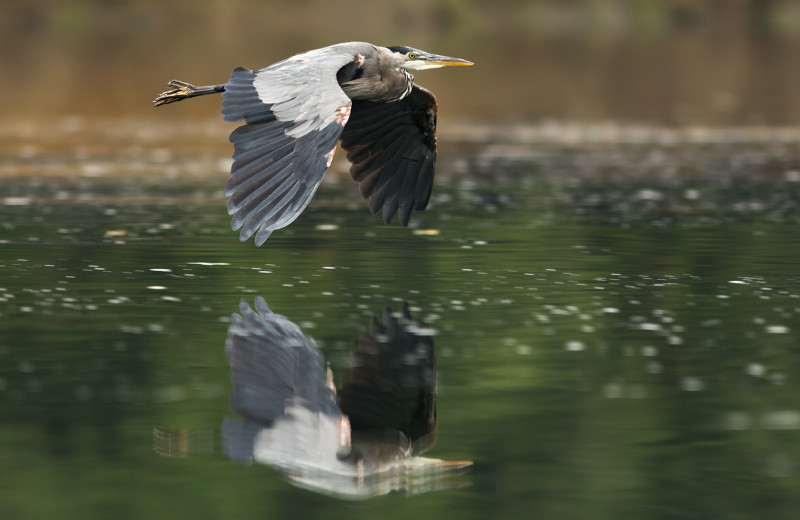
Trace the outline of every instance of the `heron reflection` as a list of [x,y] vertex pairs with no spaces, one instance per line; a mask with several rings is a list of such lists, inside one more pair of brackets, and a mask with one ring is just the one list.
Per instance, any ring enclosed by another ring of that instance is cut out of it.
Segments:
[[407,304],[397,314],[386,308],[382,322],[373,316],[367,332],[353,341],[346,381],[337,391],[333,383],[332,375],[313,339],[305,335],[294,322],[271,311],[263,298],[257,297],[254,310],[244,301],[229,326],[226,348],[230,362],[233,386],[231,408],[245,420],[229,419],[223,423],[223,444],[232,459],[268,464],[280,470],[295,484],[333,495],[356,498],[397,491],[413,494],[461,484],[448,477],[463,473],[472,463],[467,461],[447,461],[419,456],[434,444],[437,428],[436,390],[437,378],[432,329],[412,319]]

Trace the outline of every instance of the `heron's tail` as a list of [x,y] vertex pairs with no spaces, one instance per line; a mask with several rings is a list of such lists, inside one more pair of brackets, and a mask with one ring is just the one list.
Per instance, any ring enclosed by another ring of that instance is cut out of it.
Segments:
[[205,95],[224,92],[225,88],[224,84],[209,86],[195,86],[188,83],[177,80],[173,80],[168,83],[172,89],[161,93],[153,102],[155,107],[175,102],[181,101],[188,98]]

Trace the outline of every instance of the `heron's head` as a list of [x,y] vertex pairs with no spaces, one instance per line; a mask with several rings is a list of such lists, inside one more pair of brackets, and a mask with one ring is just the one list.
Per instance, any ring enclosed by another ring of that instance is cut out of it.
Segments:
[[388,48],[395,56],[398,60],[398,67],[411,70],[420,70],[450,66],[470,66],[474,63],[463,59],[429,53],[421,50],[403,46],[393,46]]

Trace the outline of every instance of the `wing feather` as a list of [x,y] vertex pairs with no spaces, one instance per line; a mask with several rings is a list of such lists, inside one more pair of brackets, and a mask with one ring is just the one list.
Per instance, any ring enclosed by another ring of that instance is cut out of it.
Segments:
[[365,53],[370,44],[356,42],[351,44],[342,44],[304,53],[257,71],[241,68],[235,69],[224,90],[222,112],[226,121],[244,120],[245,124],[230,133],[230,140],[234,145],[233,163],[225,194],[230,197],[228,206],[234,229],[241,228],[240,239],[244,241],[257,232],[256,244],[260,246],[273,230],[284,227],[297,218],[312,198],[328,165],[329,154],[335,147],[345,125],[351,102],[337,82],[337,71],[355,60],[360,49]]
[[388,224],[397,213],[401,225],[408,225],[412,210],[422,210],[426,208],[431,195],[436,158],[436,116],[437,106],[434,95],[425,89],[415,85],[409,95],[399,101],[387,103],[358,100],[353,101],[351,116],[342,133],[341,145],[347,152],[347,157],[353,164],[350,171],[352,178],[359,182],[361,194],[370,201],[370,209],[375,215],[385,205],[383,216]]

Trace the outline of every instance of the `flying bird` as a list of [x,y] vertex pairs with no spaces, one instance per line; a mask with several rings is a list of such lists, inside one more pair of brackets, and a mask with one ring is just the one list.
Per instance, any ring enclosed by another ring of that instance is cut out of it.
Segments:
[[221,93],[223,119],[228,122],[245,121],[229,135],[234,146],[233,163],[225,191],[234,230],[240,229],[240,240],[245,241],[255,233],[255,245],[261,246],[273,231],[287,226],[299,216],[311,200],[332,160],[338,140],[352,165],[350,171],[374,215],[381,211],[385,223],[389,224],[395,217],[406,227],[413,210],[425,210],[431,195],[436,157],[436,131],[437,102],[431,92],[415,84],[410,71],[450,66],[473,66],[471,61],[433,54],[405,46],[382,47],[363,42],[348,42],[309,51],[256,71],[241,67],[235,69],[228,83],[199,87],[175,79],[168,84],[173,88],[156,97],[154,105],[159,106],[198,96]]

